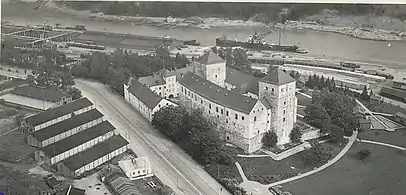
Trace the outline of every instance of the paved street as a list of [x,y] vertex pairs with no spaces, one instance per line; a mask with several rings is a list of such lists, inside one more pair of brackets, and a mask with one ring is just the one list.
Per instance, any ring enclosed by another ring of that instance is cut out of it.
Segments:
[[129,140],[131,148],[136,152],[138,156],[148,156],[152,163],[153,172],[166,184],[170,186],[178,194],[191,195],[195,194],[220,195],[230,195],[224,189],[221,191],[222,186],[206,172],[200,165],[195,162],[177,146],[173,143],[162,137],[159,132],[153,129],[150,123],[124,101],[124,99],[115,93],[108,87],[101,84],[83,80],[76,80],[76,86],[81,90],[83,95],[95,103],[97,107],[105,116],[117,129],[117,131]]

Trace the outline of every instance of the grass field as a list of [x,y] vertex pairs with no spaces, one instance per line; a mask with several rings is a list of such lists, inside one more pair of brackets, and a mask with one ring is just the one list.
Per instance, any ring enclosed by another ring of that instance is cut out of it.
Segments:
[[27,134],[17,131],[8,134],[0,137],[0,160],[1,160],[14,163],[32,163],[33,159],[33,153],[35,149],[27,144],[25,140],[26,140]]
[[[311,170],[314,167],[307,166],[302,160],[302,153],[298,153],[280,161],[276,161],[269,157],[253,158],[240,158],[238,159],[248,179],[262,183],[270,183],[278,181],[292,177],[299,173],[303,173]],[[346,144],[338,145],[340,144],[331,144],[326,142],[321,144],[324,146],[332,148],[331,149],[332,158],[336,156],[342,149]]]
[[[304,179],[294,181],[287,184],[283,185],[283,189],[289,191],[293,194],[308,195],[341,195],[345,194],[352,195],[405,195],[406,189],[406,175],[404,171],[406,166],[406,154],[396,149],[380,146],[356,142],[346,155],[340,160],[327,169],[317,173]],[[362,149],[369,149],[372,155],[364,161],[359,160],[355,154]]]
[[406,129],[402,129],[404,130],[398,130],[394,132],[390,132],[375,130],[366,131],[362,132],[359,133],[358,138],[368,140],[380,142],[382,142],[399,146],[404,147],[406,147],[406,141],[405,143],[406,137]]

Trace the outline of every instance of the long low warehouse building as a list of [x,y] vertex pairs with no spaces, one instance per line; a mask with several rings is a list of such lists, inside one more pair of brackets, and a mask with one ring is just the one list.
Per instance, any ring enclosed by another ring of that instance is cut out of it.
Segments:
[[57,168],[58,172],[73,177],[78,177],[85,172],[93,169],[101,165],[119,155],[127,151],[129,143],[122,136],[118,135],[114,135],[114,136],[82,152],[76,154],[62,161],[57,164]]
[[95,108],[93,103],[86,98],[82,98],[55,108],[49,109],[36,115],[31,116],[24,119],[22,126],[29,132],[37,131],[44,128],[54,124],[70,118],[75,115],[78,115],[85,112]]
[[66,138],[75,134],[85,129],[89,128],[98,124],[103,121],[103,114],[96,109],[91,110],[83,113],[72,117],[63,121],[34,132],[27,136],[27,143],[32,146],[39,147],[44,147]]
[[42,161],[48,164],[54,164],[85,150],[113,136],[115,128],[112,124],[107,121],[103,121],[103,122],[92,127],[84,130],[71,136],[57,142],[53,144],[47,146],[40,150],[35,152],[35,157],[37,161]]

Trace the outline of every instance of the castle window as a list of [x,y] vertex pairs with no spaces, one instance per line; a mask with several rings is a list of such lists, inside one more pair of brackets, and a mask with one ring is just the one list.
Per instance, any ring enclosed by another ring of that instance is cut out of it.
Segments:
[[217,118],[219,118],[219,115],[217,115]]
[[159,87],[159,90],[161,90],[161,87]]
[[190,96],[190,91],[188,91],[188,96]]
[[238,119],[238,115],[236,113],[235,115],[235,119]]
[[286,101],[284,101],[284,105],[286,105]]
[[203,104],[203,100],[201,100],[201,104]]
[[211,109],[211,104],[209,102],[209,109]]
[[194,96],[193,92],[191,95],[192,99]]
[[285,115],[286,114],[286,110],[283,110],[283,114]]
[[242,116],[241,119],[244,120],[244,116]]
[[284,116],[283,121],[284,122],[286,122],[286,118]]
[[226,123],[228,124],[228,119],[226,119]]
[[271,91],[273,94],[275,90],[274,89],[273,87],[271,90]]
[[260,132],[260,130],[258,130],[258,135]]
[[227,110],[226,112],[226,116],[229,116],[229,112]]
[[216,111],[218,114],[219,110],[218,107],[216,107]]
[[211,114],[210,110],[209,109],[208,113]]
[[264,110],[264,108],[261,109]]
[[284,92],[284,89],[282,87],[281,92]]
[[257,119],[256,116],[254,116],[254,123]]
[[269,121],[268,119],[267,123],[271,122]]
[[215,75],[215,78],[217,78],[217,75]]
[[268,91],[268,87],[265,87],[265,90]]
[[223,114],[223,109],[219,110],[221,111],[221,114]]

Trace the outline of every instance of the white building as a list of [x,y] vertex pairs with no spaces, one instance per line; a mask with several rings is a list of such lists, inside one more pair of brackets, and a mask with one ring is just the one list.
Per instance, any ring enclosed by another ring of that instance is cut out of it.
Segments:
[[150,161],[148,157],[140,157],[138,158],[134,158],[126,160],[122,160],[118,162],[119,166],[130,180],[135,180],[148,177],[153,176],[152,169]]
[[[169,75],[175,75],[178,92],[174,97],[178,97],[182,105],[189,109],[201,109],[206,117],[210,118],[216,125],[222,139],[234,144],[241,148],[248,153],[254,152],[262,147],[262,138],[265,132],[270,131],[274,131],[278,136],[278,144],[287,144],[290,140],[289,135],[296,121],[297,103],[297,99],[295,95],[296,81],[281,70],[275,69],[260,80],[248,74],[226,67],[226,63],[213,52],[209,51],[197,60],[191,63],[188,67],[172,71],[163,71],[154,75],[157,81],[149,80],[157,85],[148,84],[145,78],[140,78],[139,81],[160,96],[166,98],[169,93],[165,91],[165,78]],[[162,90],[164,91],[157,91],[157,87]]]
[[11,91],[11,92],[0,97],[7,104],[19,106],[43,111],[48,109],[57,107],[72,101],[72,97],[69,95],[60,91],[54,89],[50,89],[31,86],[24,86],[22,87],[18,87]]
[[65,159],[57,164],[57,169],[59,173],[65,174],[74,177],[78,177],[85,172],[93,169],[103,164],[117,156],[127,151],[129,143],[122,136],[118,135],[114,135],[108,139],[84,151],[78,153]]
[[103,121],[103,122],[90,128],[84,130],[64,139],[52,144],[48,145],[40,150],[35,152],[35,159],[46,163],[50,165],[57,163],[67,158],[85,150],[113,136],[115,128],[107,121]]
[[55,108],[49,109],[45,111],[35,115],[27,117],[23,120],[22,125],[26,131],[30,132],[37,131],[41,129],[62,121],[72,117],[73,116],[77,115],[95,108],[94,104],[86,98],[82,98]]
[[96,109],[91,110],[83,113],[72,117],[39,130],[31,133],[27,137],[27,143],[32,146],[41,148],[59,141],[64,139],[77,133],[81,131],[96,125],[103,121],[103,114]]
[[153,92],[145,86],[138,82],[138,81],[130,79],[130,86],[128,86],[124,84],[124,94],[125,100],[144,116],[146,118],[150,121],[152,121],[153,115],[156,112],[163,107],[171,105],[176,106],[176,104],[170,101],[159,96]]

